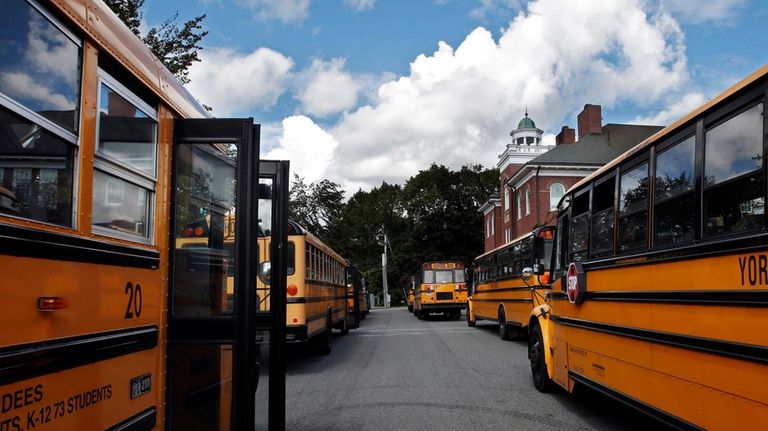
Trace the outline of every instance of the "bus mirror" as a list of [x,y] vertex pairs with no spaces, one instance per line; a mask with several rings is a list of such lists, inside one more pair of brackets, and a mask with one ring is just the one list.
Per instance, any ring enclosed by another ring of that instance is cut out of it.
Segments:
[[266,261],[259,264],[258,269],[258,278],[265,284],[269,285],[271,282],[271,261]]
[[545,268],[543,264],[537,263],[538,264],[534,264],[532,270],[534,275],[540,275],[538,276],[544,275],[545,271]]
[[266,184],[260,183],[259,185],[258,183],[258,188],[257,193],[258,199],[271,200],[272,198],[272,188],[270,184]]
[[534,276],[534,269],[531,267],[526,267],[522,269],[521,277],[525,280],[526,280],[532,277],[533,274]]

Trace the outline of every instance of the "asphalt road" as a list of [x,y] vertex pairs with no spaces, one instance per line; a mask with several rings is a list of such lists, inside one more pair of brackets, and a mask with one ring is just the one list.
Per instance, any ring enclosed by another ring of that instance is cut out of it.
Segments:
[[426,321],[418,320],[404,308],[374,309],[358,328],[345,337],[334,331],[332,353],[328,356],[313,356],[293,350],[287,365],[286,430],[308,430],[426,430],[664,430],[663,425],[586,388],[569,395],[561,390],[546,394],[539,393],[532,385],[525,341],[503,341],[498,337],[495,324],[479,322],[477,328],[468,328],[464,315],[459,322],[435,318]]

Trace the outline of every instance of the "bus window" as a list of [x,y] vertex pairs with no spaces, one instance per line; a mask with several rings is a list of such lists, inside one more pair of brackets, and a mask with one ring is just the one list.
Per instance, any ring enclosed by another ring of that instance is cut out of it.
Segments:
[[612,250],[614,229],[614,199],[615,177],[612,177],[600,184],[595,186],[593,194],[593,213],[591,222],[592,226],[591,232],[590,253],[590,257],[600,257],[612,254]]
[[695,207],[694,180],[695,145],[695,136],[691,136],[669,148],[659,152],[656,157],[656,163],[654,185],[654,246],[660,246],[693,241],[695,233],[694,224]]
[[586,257],[586,252],[588,247],[589,231],[589,191],[575,198],[571,210],[572,217],[571,220],[569,250],[570,261],[578,261]]
[[435,272],[434,270],[435,276],[435,283],[449,283],[453,282],[453,271],[449,270],[436,270]]
[[619,251],[623,252],[643,249],[646,244],[647,222],[648,171],[648,163],[644,163],[622,174],[620,178],[619,223]]
[[435,274],[434,270],[424,270],[423,273],[423,278],[422,282],[428,284],[435,283]]
[[455,282],[460,283],[466,282],[465,281],[465,271],[462,269],[457,269],[455,270],[454,271],[454,278]]
[[763,151],[763,104],[759,103],[707,131],[705,137],[704,188],[704,234],[710,236],[759,229],[764,226],[764,179],[762,171]]

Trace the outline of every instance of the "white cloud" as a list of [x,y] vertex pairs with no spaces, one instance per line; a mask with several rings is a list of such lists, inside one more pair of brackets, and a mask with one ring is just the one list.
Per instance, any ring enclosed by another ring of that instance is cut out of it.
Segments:
[[360,12],[373,9],[375,4],[377,0],[343,0],[344,4],[355,11]]
[[327,177],[326,167],[330,164],[334,151],[337,147],[338,143],[333,136],[322,129],[306,116],[293,116],[286,118],[282,121],[283,133],[276,146],[262,153],[264,159],[275,159],[290,160],[290,170],[306,180],[306,182],[316,182]]
[[636,124],[667,125],[680,118],[697,108],[706,102],[705,96],[697,91],[683,95],[678,101],[672,103],[664,109],[651,116],[641,116],[634,119],[632,123]]
[[260,48],[248,54],[242,54],[228,48],[213,48],[200,51],[201,61],[193,64],[189,71],[190,82],[187,86],[191,93],[198,97],[200,102],[212,107],[216,116],[226,116],[236,112],[247,111],[257,106],[268,108],[274,105],[279,97],[286,89],[286,82],[293,64],[292,60],[275,51],[265,48]]
[[679,16],[683,21],[694,23],[705,23],[709,22],[720,23],[724,23],[734,18],[747,3],[747,0],[715,0],[701,1],[679,0],[659,0],[662,5],[675,16]]
[[[642,0],[620,0],[608,3],[564,0],[539,0],[529,4],[526,12],[518,15],[503,32],[498,41],[484,28],[475,29],[456,49],[441,41],[432,55],[420,55],[411,63],[410,74],[381,84],[371,103],[346,114],[329,132],[338,143],[325,176],[344,185],[356,184],[379,185],[382,180],[399,184],[433,162],[456,168],[468,163],[480,163],[487,167],[493,166],[507,141],[509,132],[522,117],[526,106],[539,127],[545,130],[557,129],[585,103],[596,103],[608,108],[619,103],[647,106],[680,93],[687,83],[685,48],[683,35],[677,22],[662,12],[647,14]],[[294,124],[285,123],[285,134],[289,135]]]
[[327,62],[319,60],[314,60],[307,70],[302,73],[298,82],[307,83],[297,89],[296,99],[300,101],[302,111],[314,116],[323,117],[345,111],[353,107],[356,103],[361,86],[354,80],[350,74],[343,70],[345,61],[341,59],[334,59]]
[[56,93],[46,86],[41,84],[42,80],[36,79],[23,72],[4,72],[0,74],[0,90],[12,97],[15,97],[21,100],[29,99],[39,103],[42,109],[51,109],[64,111],[71,110],[75,102],[62,94]]
[[287,23],[295,22],[300,24],[308,16],[309,10],[310,0],[241,0],[239,1],[253,11],[260,20],[271,20],[275,19]]

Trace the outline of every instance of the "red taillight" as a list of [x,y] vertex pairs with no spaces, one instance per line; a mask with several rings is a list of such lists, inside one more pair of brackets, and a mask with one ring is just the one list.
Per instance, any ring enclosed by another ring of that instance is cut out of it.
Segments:
[[183,231],[183,235],[184,237],[188,237],[192,236],[193,232],[193,229],[190,227],[186,227]]
[[462,283],[463,284],[459,284],[457,289],[458,291],[462,291],[466,290],[466,285]]
[[540,278],[541,284],[549,284],[550,280],[550,278],[549,273],[544,273]]
[[292,284],[287,287],[287,292],[289,296],[294,296],[298,293],[298,289],[296,285],[295,285]]
[[63,309],[68,308],[68,301],[66,298],[58,297],[39,297],[37,300],[37,307],[38,311],[54,311]]
[[194,232],[195,236],[203,236],[204,232],[204,228],[201,226],[197,226],[194,228]]

